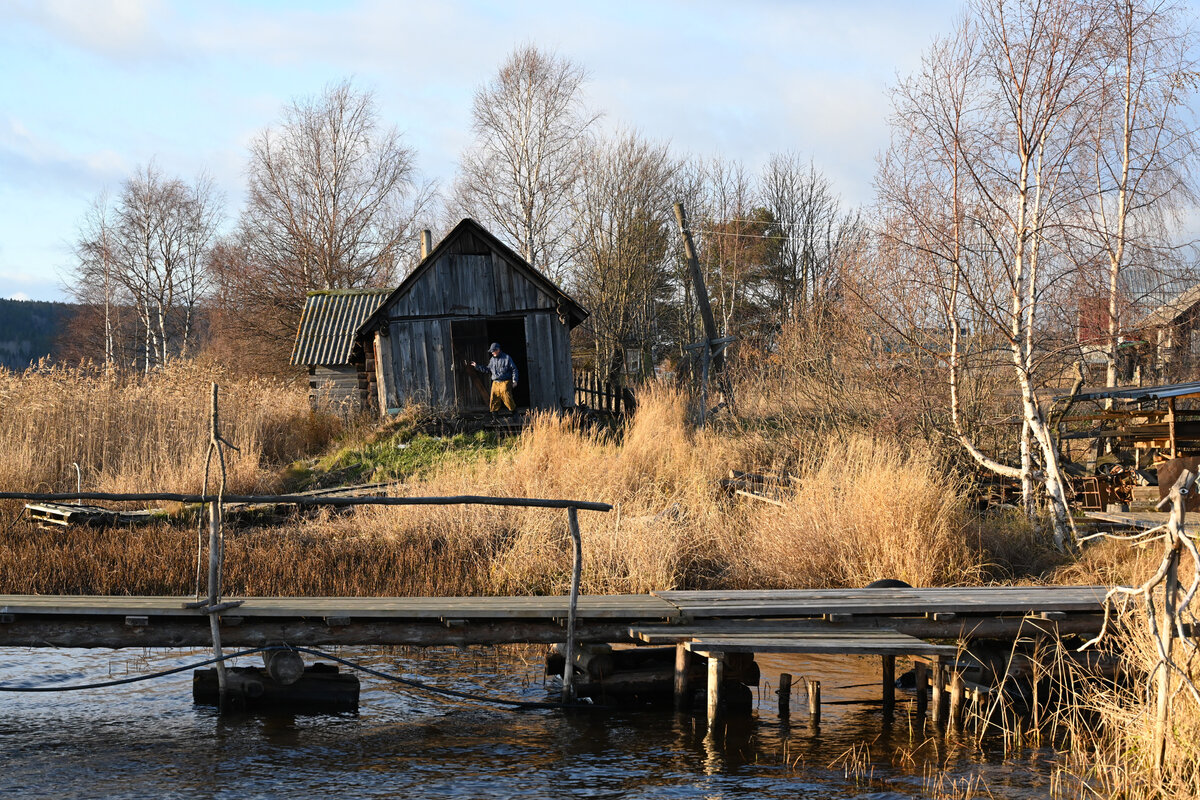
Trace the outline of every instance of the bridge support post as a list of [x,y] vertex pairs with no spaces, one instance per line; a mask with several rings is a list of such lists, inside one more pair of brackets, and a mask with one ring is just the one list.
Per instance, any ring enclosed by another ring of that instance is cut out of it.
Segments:
[[914,664],[914,671],[916,694],[916,714],[923,721],[927,713],[929,688],[928,667],[924,661],[916,660]]
[[956,666],[951,677],[950,690],[950,704],[948,722],[957,729],[961,728],[962,720],[962,711],[965,689],[963,676]]
[[709,652],[708,657],[707,717],[710,727],[721,717],[722,707],[722,686],[724,678],[724,659],[723,654]]
[[814,728],[819,728],[821,712],[821,684],[819,680],[807,680],[806,685],[808,698],[809,718],[810,726]]
[[674,674],[674,706],[676,711],[686,711],[689,692],[689,672],[691,664],[691,654],[684,642],[678,642],[676,648]]
[[789,722],[790,712],[790,703],[792,684],[792,675],[788,673],[781,673],[779,678],[778,699],[778,715],[781,723],[786,724]]
[[932,680],[932,718],[935,724],[943,723],[945,719],[945,696],[944,691],[945,669],[944,656],[935,656],[933,661]]
[[883,655],[882,660],[881,678],[882,692],[882,705],[883,715],[886,720],[892,719],[894,715],[895,699],[895,671],[896,657],[892,655]]

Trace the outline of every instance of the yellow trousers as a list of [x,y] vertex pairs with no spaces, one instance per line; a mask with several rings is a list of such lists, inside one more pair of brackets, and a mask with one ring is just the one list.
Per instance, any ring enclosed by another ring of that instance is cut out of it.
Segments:
[[504,407],[511,411],[515,411],[516,407],[515,401],[512,390],[512,380],[506,380],[502,381],[492,381],[489,408],[492,413],[500,410]]

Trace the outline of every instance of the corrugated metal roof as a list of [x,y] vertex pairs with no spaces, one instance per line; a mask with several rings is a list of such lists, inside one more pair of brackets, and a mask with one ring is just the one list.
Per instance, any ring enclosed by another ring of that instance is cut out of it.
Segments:
[[393,290],[387,289],[366,289],[362,290],[336,290],[311,292],[307,294],[290,363],[298,365],[335,365],[348,363],[358,327],[379,307]]
[[[1077,400],[1098,400],[1111,398],[1125,402],[1138,402],[1142,401],[1200,394],[1200,382],[1182,383],[1156,386],[1136,387],[1109,387],[1088,392],[1082,392],[1077,396]],[[1055,396],[1055,400],[1067,399],[1069,395]]]

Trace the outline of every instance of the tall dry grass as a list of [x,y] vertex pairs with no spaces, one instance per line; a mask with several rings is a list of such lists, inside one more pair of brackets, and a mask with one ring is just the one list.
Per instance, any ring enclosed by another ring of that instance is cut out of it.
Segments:
[[853,435],[832,439],[804,473],[796,497],[785,508],[751,507],[736,521],[742,533],[735,538],[740,583],[767,588],[838,586],[862,586],[880,578],[896,578],[918,587],[978,583],[986,576],[981,554],[970,545],[973,519],[963,485],[941,471],[929,450],[904,448],[889,440]]
[[64,491],[76,488],[75,463],[80,466],[84,490],[119,492],[146,491],[196,492],[203,481],[209,427],[210,382],[219,383],[222,431],[239,448],[227,456],[228,488],[235,493],[276,489],[280,465],[325,445],[338,429],[336,417],[311,411],[305,393],[287,382],[240,375],[190,362],[179,362],[168,369],[148,375],[107,375],[96,369],[69,367],[33,368],[21,374],[0,370],[0,487],[12,491]]
[[[601,501],[614,505],[612,513],[583,512],[583,590],[594,593],[644,592],[655,589],[859,586],[886,576],[920,585],[979,582],[995,572],[962,486],[945,476],[931,450],[864,433],[819,437],[803,424],[741,427],[724,422],[699,431],[689,421],[686,397],[660,386],[643,393],[637,415],[620,431],[586,428],[573,418],[539,414],[517,440],[493,458],[452,462],[403,488],[407,494],[543,497]],[[227,591],[246,594],[529,594],[566,592],[572,562],[564,512],[483,506],[370,507],[269,528],[229,532]],[[2,480],[10,486],[68,488],[72,460],[86,464],[85,487],[108,489],[156,488],[194,490],[202,479],[210,372],[181,368],[153,378],[121,381],[69,370],[0,378],[0,432],[8,432]],[[195,538],[164,528],[129,537],[61,535],[53,547],[32,536],[4,538],[0,563],[2,591],[160,593],[192,591]],[[226,434],[243,449],[230,460],[232,491],[271,489],[278,473],[272,466],[304,452],[328,436],[328,424],[309,411],[302,391],[265,381],[219,378]],[[718,484],[730,469],[789,469],[799,474],[801,489],[780,508],[726,495]],[[9,562],[40,565],[38,570],[4,567]],[[158,566],[148,572],[134,563],[140,558]]]
[[[1128,800],[1189,800],[1200,796],[1200,704],[1176,675],[1162,771],[1154,766],[1154,737],[1156,713],[1156,694],[1151,677],[1158,660],[1158,645],[1148,631],[1145,611],[1138,607],[1120,615],[1112,635],[1104,648],[1118,659],[1125,681],[1106,681],[1081,673],[1074,675],[1068,702],[1057,710],[1057,722],[1069,735],[1059,768],[1059,783],[1064,789],[1059,796],[1070,797],[1081,795]],[[1193,686],[1200,686],[1200,660],[1177,641],[1175,659]]]
[[[613,504],[613,513],[581,513],[584,544],[583,587],[585,592],[638,592],[668,588],[859,586],[881,577],[899,577],[917,585],[977,582],[985,576],[986,554],[973,544],[978,535],[962,487],[942,475],[931,454],[863,436],[837,438],[824,443],[820,455],[807,457],[798,495],[782,509],[726,496],[717,483],[730,470],[798,460],[799,450],[813,451],[814,442],[793,431],[792,438],[692,428],[687,419],[686,399],[676,391],[660,388],[644,393],[636,415],[621,435],[583,429],[567,418],[539,415],[512,448],[491,461],[455,465],[405,489],[413,495],[479,494],[595,500]],[[461,588],[466,582],[450,576],[469,574],[476,590],[498,594],[560,593],[568,587],[571,563],[563,512],[487,507],[375,507],[319,524],[325,535],[343,539],[383,537],[401,548],[427,549],[425,569],[411,575],[414,586],[439,589]]]
[[[1051,721],[1068,737],[1060,769],[1061,796],[1081,795],[1132,800],[1200,797],[1200,702],[1183,680],[1200,689],[1200,655],[1194,639],[1176,640],[1173,656],[1182,673],[1175,676],[1163,771],[1154,768],[1153,743],[1157,705],[1155,670],[1159,657],[1158,643],[1150,632],[1145,603],[1140,599],[1114,611],[1107,637],[1096,648],[1116,658],[1122,681],[1099,680],[1078,668],[1060,680],[1071,687]],[[1164,557],[1161,543],[1133,547],[1128,541],[1102,540],[1087,547],[1077,560],[1056,570],[1051,579],[1057,583],[1141,586],[1157,571]],[[1189,587],[1194,574],[1187,558],[1179,569],[1182,586]],[[1160,625],[1162,621],[1163,592],[1161,585],[1153,594]]]

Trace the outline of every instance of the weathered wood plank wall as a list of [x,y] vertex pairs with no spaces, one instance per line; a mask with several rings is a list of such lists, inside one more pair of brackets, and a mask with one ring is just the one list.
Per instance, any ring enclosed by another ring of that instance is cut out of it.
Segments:
[[481,237],[465,229],[453,240],[439,246],[435,259],[422,265],[402,294],[394,298],[385,310],[388,335],[381,338],[376,360],[380,400],[393,409],[409,402],[422,402],[445,408],[456,405],[456,371],[468,368],[456,363],[451,323],[472,320],[504,326],[520,320],[524,323],[526,356],[521,379],[528,389],[531,407],[556,409],[574,404],[569,327],[559,314],[562,296],[527,272],[529,267],[517,264]]

